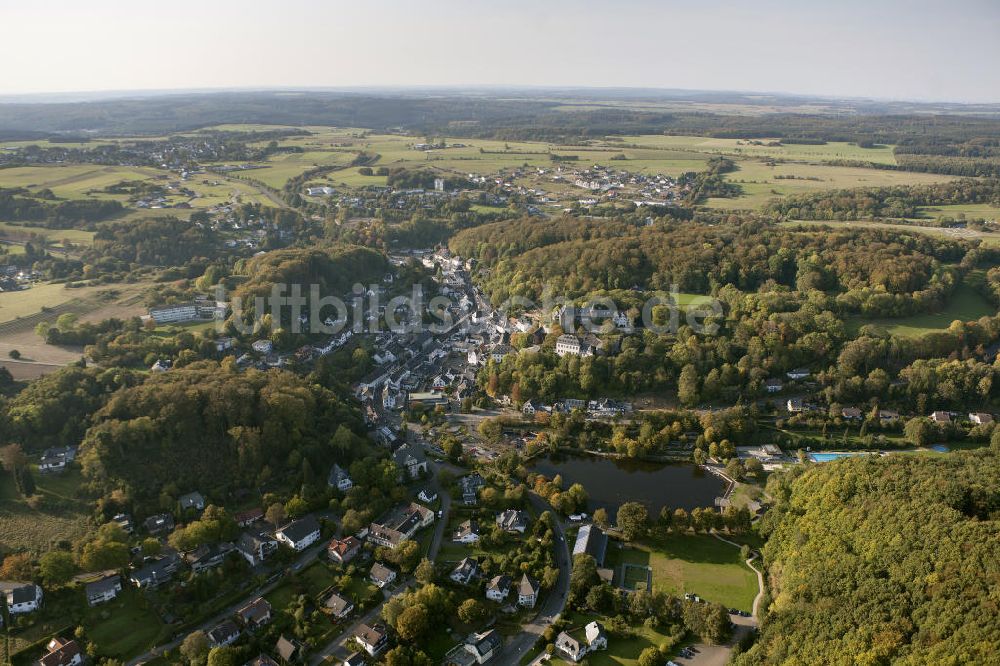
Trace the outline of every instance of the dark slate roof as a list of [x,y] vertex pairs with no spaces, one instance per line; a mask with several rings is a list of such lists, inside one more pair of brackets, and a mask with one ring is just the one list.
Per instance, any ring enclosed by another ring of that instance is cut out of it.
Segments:
[[116,588],[120,583],[120,576],[116,575],[112,575],[97,581],[87,584],[85,590],[88,597],[102,595],[108,591]]
[[26,584],[18,587],[12,588],[10,592],[11,596],[11,600],[13,604],[18,604],[31,602],[37,600],[37,592],[35,584]]
[[477,635],[476,640],[474,644],[480,654],[484,654],[493,650],[499,649],[502,644],[502,637],[494,628],[484,633]]
[[314,516],[309,515],[286,526],[280,530],[285,536],[295,542],[299,541],[311,534],[320,530],[320,525]]

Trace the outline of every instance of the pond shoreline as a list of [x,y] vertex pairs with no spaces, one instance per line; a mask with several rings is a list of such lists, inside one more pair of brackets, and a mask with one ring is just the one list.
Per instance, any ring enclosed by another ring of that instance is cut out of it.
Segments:
[[624,502],[638,501],[648,506],[651,515],[657,515],[662,508],[692,510],[699,507],[706,508],[717,508],[719,498],[728,496],[736,486],[720,470],[704,465],[696,465],[687,459],[665,459],[658,457],[630,457],[611,453],[576,450],[561,450],[554,454],[546,452],[533,458],[529,465],[530,469],[547,477],[562,476],[564,488],[575,483],[581,484],[589,496],[588,509],[603,508],[613,515]]

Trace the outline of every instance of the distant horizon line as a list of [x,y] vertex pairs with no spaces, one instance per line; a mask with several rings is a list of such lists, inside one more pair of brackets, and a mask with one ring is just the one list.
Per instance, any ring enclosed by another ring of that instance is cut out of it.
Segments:
[[[949,99],[885,98],[861,95],[848,95],[752,90],[702,88],[680,88],[649,86],[614,86],[558,84],[356,84],[352,85],[301,85],[219,86],[174,88],[99,89],[0,93],[0,104],[35,103],[76,103],[135,98],[164,97],[174,95],[206,95],[232,93],[305,93],[338,92],[342,93],[441,92],[467,93],[478,92],[580,92],[609,93],[618,92],[671,94],[760,96],[791,100],[795,99],[846,103],[857,102],[892,104],[940,105],[962,107],[1000,107],[1000,101],[958,101]],[[674,101],[690,101],[678,96]],[[760,100],[761,105],[767,104],[767,100]]]

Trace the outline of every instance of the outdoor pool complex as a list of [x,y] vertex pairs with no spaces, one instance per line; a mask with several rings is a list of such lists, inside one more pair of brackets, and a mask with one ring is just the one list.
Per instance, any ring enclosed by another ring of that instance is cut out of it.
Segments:
[[864,455],[869,452],[837,452],[835,453],[812,453],[808,455],[813,462],[827,462],[842,458]]

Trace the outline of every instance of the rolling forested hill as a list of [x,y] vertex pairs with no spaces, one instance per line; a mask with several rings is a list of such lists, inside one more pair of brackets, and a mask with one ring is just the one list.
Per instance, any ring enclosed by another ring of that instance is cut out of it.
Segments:
[[1000,649],[1000,457],[995,450],[938,457],[896,455],[887,457],[846,460],[796,470],[772,487],[780,501],[764,520],[770,537],[764,549],[773,597],[758,643],[738,659],[736,664],[938,664],[995,663]]

